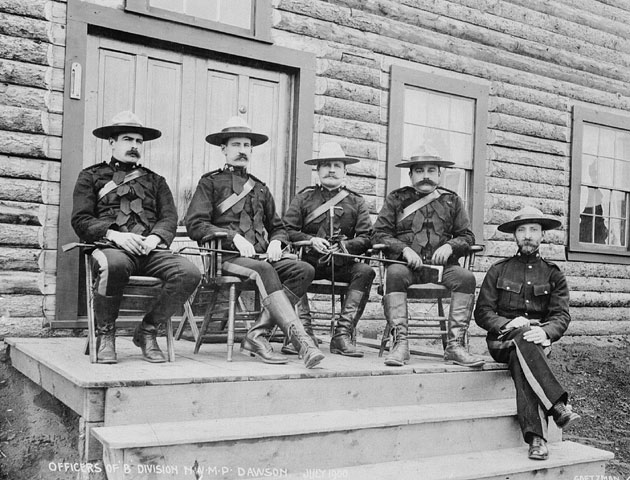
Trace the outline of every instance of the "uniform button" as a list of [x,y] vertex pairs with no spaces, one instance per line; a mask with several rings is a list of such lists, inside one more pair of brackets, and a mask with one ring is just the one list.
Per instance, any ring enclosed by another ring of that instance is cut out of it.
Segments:
[[511,290],[510,289],[509,285],[508,287],[506,287],[507,290]]
[[530,303],[530,301],[528,300],[526,300],[525,303]]
[[545,294],[548,294],[548,291],[544,291]]
[[527,284],[530,285],[531,285],[531,281],[528,281]]
[[528,316],[528,312],[525,312],[524,315],[527,316]]
[[532,267],[533,266],[529,265],[528,268],[531,269]]

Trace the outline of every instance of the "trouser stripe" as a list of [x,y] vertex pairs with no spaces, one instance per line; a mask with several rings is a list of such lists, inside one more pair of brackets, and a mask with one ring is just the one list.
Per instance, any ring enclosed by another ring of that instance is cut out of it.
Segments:
[[546,395],[543,388],[541,386],[531,370],[519,348],[518,343],[514,341],[514,345],[518,358],[519,362],[528,383],[543,405],[548,411],[553,405]]
[[99,295],[106,296],[107,289],[109,277],[109,270],[107,258],[105,254],[100,250],[94,250],[91,255],[96,262],[98,266],[98,273],[95,288],[96,291]]

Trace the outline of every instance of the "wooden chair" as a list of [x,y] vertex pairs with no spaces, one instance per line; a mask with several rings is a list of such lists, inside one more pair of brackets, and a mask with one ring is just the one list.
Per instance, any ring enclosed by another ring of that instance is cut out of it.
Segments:
[[[318,279],[313,281],[306,292],[316,295],[325,295],[331,297],[331,310],[321,310],[311,309],[311,316],[313,320],[313,327],[318,327],[317,320],[326,322],[328,320],[331,322],[322,329],[328,330],[331,337],[333,337],[337,322],[337,315],[344,303],[346,294],[349,287],[349,283],[335,280],[333,289],[333,284],[332,280],[326,279]],[[293,249],[297,251],[298,257],[301,261],[305,248],[310,245],[310,241],[299,241],[292,244]],[[356,332],[354,328],[351,335],[353,345],[356,345]],[[338,296],[339,302],[339,310],[333,308],[332,306]],[[371,255],[370,251],[367,256]]]
[[[130,321],[141,321],[145,313],[149,311],[157,296],[161,294],[163,283],[159,278],[148,276],[131,276],[128,283],[123,292],[123,298],[116,323],[119,328]],[[97,357],[97,347],[96,324],[94,306],[94,261],[91,255],[85,253],[82,248],[82,254],[85,260],[86,293],[88,325],[88,336],[85,350],[85,354],[89,354],[91,363],[96,363]],[[175,358],[171,318],[165,324],[167,343],[167,356],[169,362],[173,362]]]
[[[196,257],[201,260],[202,281],[196,291],[184,306],[184,315],[175,335],[176,340],[181,338],[185,324],[189,324],[195,340],[194,354],[198,353],[205,338],[209,338],[208,329],[211,322],[220,322],[218,331],[222,336],[227,326],[227,361],[232,362],[237,320],[248,322],[256,319],[261,310],[259,296],[253,282],[245,281],[238,277],[223,274],[222,267],[222,240],[227,237],[226,233],[220,232],[204,239],[200,246],[185,246],[177,250],[180,254]],[[253,308],[247,308],[240,294],[246,291],[254,292]],[[202,309],[204,313],[201,327],[197,328],[197,319],[194,313],[194,309]],[[227,304],[225,308],[220,307],[221,296],[226,296]],[[244,327],[241,331],[246,332],[248,328]]]
[[[440,339],[444,349],[447,344],[447,317],[444,310],[443,299],[450,298],[452,292],[446,287],[437,283],[425,283],[423,284],[412,284],[407,291],[407,298],[419,300],[423,302],[432,302],[432,307],[437,307],[437,315],[425,315],[413,319],[409,308],[409,328],[408,339]],[[476,255],[484,251],[484,246],[474,244],[463,258],[463,267],[472,270],[474,266]],[[391,338],[391,328],[388,322],[380,344],[379,357],[383,354]],[[385,272],[385,266],[383,262],[379,262],[379,280],[378,293],[384,296]],[[385,259],[386,246],[382,244],[373,245],[373,250],[377,252],[380,259]],[[419,329],[412,334],[412,328]],[[466,337],[466,346],[468,343],[468,337]],[[427,352],[426,355],[433,356]]]

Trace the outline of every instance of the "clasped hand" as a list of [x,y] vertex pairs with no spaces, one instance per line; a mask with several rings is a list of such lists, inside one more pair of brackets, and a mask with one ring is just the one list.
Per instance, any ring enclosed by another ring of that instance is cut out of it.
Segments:
[[[431,259],[433,265],[445,265],[453,252],[451,245],[447,244],[444,244],[435,251]],[[402,253],[403,257],[411,269],[416,269],[423,265],[422,258],[410,247],[406,247]]]
[[123,249],[133,254],[142,256],[147,255],[157,247],[162,241],[160,237],[156,235],[150,235],[146,237],[130,232],[120,232],[111,230],[108,234],[107,238]]
[[522,316],[520,316],[513,319],[503,327],[505,330],[509,330],[529,325],[530,329],[523,334],[523,339],[527,341],[532,342],[536,344],[542,344],[546,342],[549,338],[546,332],[539,326],[535,325],[531,326],[530,324],[530,320]]

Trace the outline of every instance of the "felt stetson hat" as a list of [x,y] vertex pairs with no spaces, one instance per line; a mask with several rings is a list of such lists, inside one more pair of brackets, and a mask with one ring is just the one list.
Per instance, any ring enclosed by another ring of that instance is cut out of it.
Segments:
[[220,146],[226,142],[228,138],[239,137],[243,137],[251,139],[252,146],[257,146],[263,144],[268,140],[268,136],[258,133],[254,133],[249,125],[240,116],[232,116],[226,123],[223,129],[219,132],[210,134],[206,137],[206,141],[211,144],[216,146]]
[[518,226],[525,224],[532,223],[540,224],[543,230],[548,230],[557,228],[562,224],[559,220],[546,216],[537,208],[526,206],[517,212],[511,221],[505,222],[497,227],[499,231],[506,233],[514,233]]
[[444,167],[450,167],[454,165],[454,162],[443,160],[436,149],[426,144],[421,144],[412,154],[408,160],[404,160],[400,163],[395,165],[396,167],[403,168],[407,168],[419,165],[429,164]]
[[317,158],[310,159],[303,162],[307,165],[316,165],[321,162],[332,161],[341,161],[346,164],[354,164],[360,161],[356,158],[346,156],[340,144],[336,142],[329,142],[322,144]]
[[134,113],[130,111],[121,111],[112,118],[110,125],[97,128],[92,133],[98,138],[106,140],[121,133],[138,133],[142,135],[144,141],[148,141],[156,139],[161,136],[161,132],[156,129],[143,126],[138,116]]

